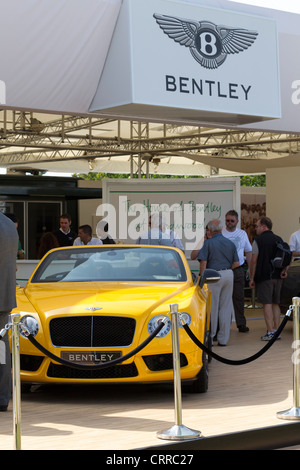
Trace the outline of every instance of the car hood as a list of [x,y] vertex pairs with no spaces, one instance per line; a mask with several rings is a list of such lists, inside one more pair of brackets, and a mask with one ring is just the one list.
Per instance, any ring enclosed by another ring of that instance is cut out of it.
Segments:
[[30,285],[23,290],[27,298],[38,314],[50,317],[67,314],[91,314],[93,311],[104,315],[113,314],[128,316],[135,316],[141,314],[150,313],[164,303],[173,302],[174,297],[180,296],[184,298],[189,290],[194,287],[188,282],[182,283],[176,283],[116,282],[103,282],[100,287],[98,283],[89,283],[88,286],[80,284],[69,286],[67,283],[61,284]]

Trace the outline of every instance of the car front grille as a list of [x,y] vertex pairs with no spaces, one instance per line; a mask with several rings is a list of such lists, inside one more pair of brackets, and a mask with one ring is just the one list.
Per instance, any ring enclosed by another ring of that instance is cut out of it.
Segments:
[[102,369],[78,369],[66,366],[59,365],[52,363],[50,363],[47,373],[47,377],[62,379],[105,379],[117,379],[124,378],[137,377],[138,373],[137,369],[134,363],[122,365],[116,365],[111,367],[107,367]]
[[76,316],[55,318],[51,320],[49,325],[52,344],[57,347],[78,347],[82,348],[87,347],[124,347],[132,344],[136,325],[136,321],[132,318],[112,316],[91,316]]

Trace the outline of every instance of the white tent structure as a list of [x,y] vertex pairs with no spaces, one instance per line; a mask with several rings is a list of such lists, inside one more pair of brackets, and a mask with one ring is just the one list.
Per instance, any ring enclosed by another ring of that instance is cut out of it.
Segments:
[[[71,172],[86,172],[91,171],[133,173],[133,172],[201,175],[259,173],[269,168],[299,165],[299,131],[298,120],[300,64],[293,54],[300,49],[299,15],[222,0],[180,0],[187,9],[194,7],[213,8],[222,12],[259,18],[263,21],[276,23],[278,42],[281,116],[244,124],[229,124],[216,114],[213,122],[200,118],[186,121],[156,116],[146,119],[108,112],[95,104],[117,35],[122,11],[131,0],[53,0],[47,3],[37,0],[0,0],[2,19],[0,34],[3,45],[0,64],[0,139],[0,167],[13,171],[39,170]],[[125,80],[124,69],[115,68],[114,77],[121,88]],[[171,0],[160,0],[169,8],[175,3]],[[179,51],[179,46],[166,39],[167,44]],[[158,5],[158,0],[148,0],[148,4]],[[157,34],[163,35],[157,26]]]

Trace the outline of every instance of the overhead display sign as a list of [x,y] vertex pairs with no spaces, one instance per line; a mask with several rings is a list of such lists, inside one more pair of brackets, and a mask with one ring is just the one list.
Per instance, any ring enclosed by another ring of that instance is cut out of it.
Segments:
[[167,0],[125,0],[122,6],[112,41],[97,91],[90,107],[90,111],[128,118],[197,123],[197,122],[233,124],[237,125],[277,118],[281,118],[278,50],[276,22],[272,19],[214,8],[196,4]]

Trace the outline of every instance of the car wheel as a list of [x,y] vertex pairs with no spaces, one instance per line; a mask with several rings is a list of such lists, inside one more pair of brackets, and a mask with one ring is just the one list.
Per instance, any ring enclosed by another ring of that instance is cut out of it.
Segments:
[[[206,393],[208,389],[208,365],[210,360],[210,356],[204,351],[202,353],[202,367],[196,378],[192,383],[190,389],[191,393]],[[209,333],[206,329],[204,339],[205,337],[204,344],[208,349],[211,349],[212,342],[210,332]]]
[[[210,331],[209,331],[207,332],[206,333],[206,339],[205,344],[207,348],[211,351],[213,346],[213,342]],[[208,362],[209,364],[212,360],[212,357],[209,353],[208,355]]]
[[201,369],[196,378],[191,385],[191,392],[194,393],[206,393],[208,389],[208,358],[207,354],[203,351],[202,358],[202,362],[203,364]]

